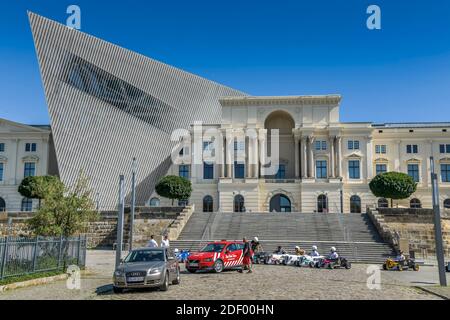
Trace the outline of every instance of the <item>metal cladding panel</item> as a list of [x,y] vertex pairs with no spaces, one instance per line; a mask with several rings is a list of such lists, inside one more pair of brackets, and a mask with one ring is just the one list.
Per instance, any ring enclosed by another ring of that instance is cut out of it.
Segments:
[[68,185],[74,185],[81,171],[87,174],[92,191],[98,193],[101,209],[116,208],[118,196],[118,179],[120,174],[126,174],[128,193],[130,182],[132,157],[136,157],[138,162],[136,202],[142,206],[153,192],[155,183],[166,173],[171,164],[170,155],[173,145],[170,141],[170,135],[173,130],[179,128],[189,129],[190,125],[196,121],[207,123],[221,123],[221,109],[219,98],[229,96],[245,96],[241,92],[191,74],[62,25],[33,13],[28,13],[40,67],[50,118],[59,172],[62,181]]

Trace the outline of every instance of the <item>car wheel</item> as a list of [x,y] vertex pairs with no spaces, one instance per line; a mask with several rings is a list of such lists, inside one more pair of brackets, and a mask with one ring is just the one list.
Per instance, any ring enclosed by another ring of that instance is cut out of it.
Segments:
[[415,271],[419,271],[419,267],[420,268],[418,264],[414,264],[413,266],[413,270]]
[[333,269],[333,267],[332,263],[330,263],[325,266],[329,269]]
[[120,287],[113,286],[113,292],[116,294],[124,293],[123,292],[124,289],[122,288],[118,288]]
[[197,271],[194,269],[187,268],[187,271],[191,273],[195,273]]
[[398,271],[403,271],[403,266],[399,264],[398,267]]
[[181,269],[177,268],[176,277],[172,282],[173,285],[177,285],[180,284],[180,270]]
[[216,261],[214,265],[214,271],[217,273],[219,273],[223,271],[224,267],[223,261],[219,259],[219,260]]
[[309,265],[310,268],[314,268],[315,266],[314,262],[310,262]]
[[166,270],[166,274],[165,275],[163,284],[160,286],[160,290],[163,291],[167,291],[169,287],[169,275],[167,271]]
[[347,262],[345,265],[345,269],[351,269],[351,262]]

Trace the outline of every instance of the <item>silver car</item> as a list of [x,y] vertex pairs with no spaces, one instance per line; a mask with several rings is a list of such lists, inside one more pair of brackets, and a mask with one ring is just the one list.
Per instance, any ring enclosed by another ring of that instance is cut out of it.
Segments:
[[125,289],[130,289],[154,287],[158,287],[163,291],[168,291],[169,283],[176,284],[180,284],[180,270],[178,262],[171,254],[169,250],[165,248],[141,248],[132,250],[122,261],[116,269],[113,276],[113,289],[114,293],[121,293]]

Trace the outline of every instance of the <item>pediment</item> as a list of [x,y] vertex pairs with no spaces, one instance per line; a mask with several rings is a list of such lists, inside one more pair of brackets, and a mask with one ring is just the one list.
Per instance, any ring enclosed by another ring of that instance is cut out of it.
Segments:
[[421,162],[421,160],[416,158],[412,158],[407,160],[405,161],[410,163],[413,162],[415,163],[420,162]]
[[379,158],[375,159],[375,162],[384,163],[388,163],[389,161],[388,159],[384,158]]
[[347,154],[347,158],[358,158],[358,159],[362,158],[362,155],[360,153],[354,152],[352,153],[348,155]]
[[439,162],[450,162],[450,157],[445,157],[440,159],[439,158]]
[[0,133],[39,133],[48,132],[48,130],[46,130],[39,128],[23,124],[0,118]]
[[7,157],[0,155],[0,162],[6,162],[8,160]]
[[35,162],[39,161],[39,157],[36,155],[29,155],[22,158],[23,163],[24,162]]

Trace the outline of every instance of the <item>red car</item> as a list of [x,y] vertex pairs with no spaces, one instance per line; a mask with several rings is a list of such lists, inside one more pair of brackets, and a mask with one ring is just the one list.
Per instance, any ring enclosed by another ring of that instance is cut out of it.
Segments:
[[226,269],[231,269],[242,270],[244,242],[230,241],[223,240],[209,243],[202,249],[198,252],[194,252],[189,255],[186,261],[186,268],[189,272],[193,273],[199,270],[212,270],[219,273]]

